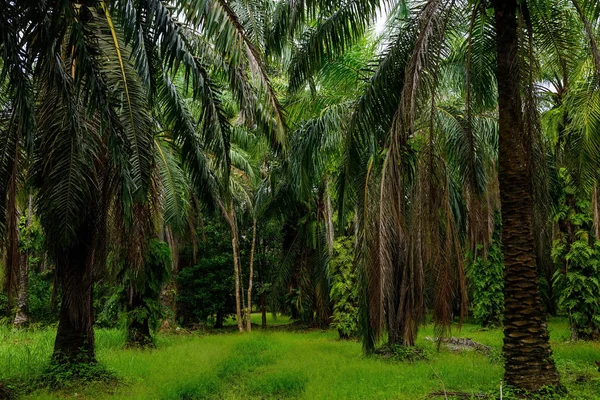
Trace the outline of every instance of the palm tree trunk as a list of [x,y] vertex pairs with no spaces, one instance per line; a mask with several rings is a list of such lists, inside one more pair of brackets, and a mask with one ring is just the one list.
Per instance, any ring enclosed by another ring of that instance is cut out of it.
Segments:
[[29,267],[28,258],[28,252],[22,250],[20,257],[19,282],[19,291],[17,301],[17,309],[13,324],[16,329],[27,325],[29,319],[28,314],[28,271]]
[[257,222],[255,217],[253,220],[253,233],[251,249],[250,255],[249,270],[249,282],[248,291],[247,314],[246,327],[247,331],[251,332],[251,312],[252,298],[251,298],[253,283],[253,267],[255,248],[256,240]]
[[508,385],[534,392],[545,386],[555,386],[559,384],[559,377],[552,357],[546,321],[538,286],[539,277],[536,265],[532,215],[533,208],[530,166],[531,158],[526,149],[524,141],[520,77],[518,54],[517,0],[494,0],[498,65],[499,125],[499,174],[503,228],[503,238],[505,273],[504,295],[505,299],[504,330],[505,381]]
[[[28,297],[29,293],[28,286],[29,258],[29,249],[26,249],[21,252],[20,258],[19,279],[19,292],[17,302],[17,310],[14,321],[14,327],[18,328],[27,325],[29,320],[28,313]],[[31,221],[33,208],[32,203],[32,195],[29,193],[27,214],[26,221],[26,230],[25,234],[29,236],[29,229],[31,225]]]
[[63,249],[57,252],[56,263],[58,277],[62,290],[61,307],[58,326],[53,355],[54,361],[65,364],[86,363],[95,362],[93,320],[93,275],[92,271],[93,259],[92,249],[93,243],[92,224],[89,224],[79,232],[78,243],[69,248]]

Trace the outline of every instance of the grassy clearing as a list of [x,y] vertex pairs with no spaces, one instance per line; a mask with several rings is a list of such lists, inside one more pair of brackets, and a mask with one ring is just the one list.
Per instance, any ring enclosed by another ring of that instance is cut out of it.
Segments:
[[[267,313],[267,323],[269,327],[286,325],[290,323],[290,316],[278,315],[274,316],[270,313]],[[261,326],[262,322],[262,315],[259,313],[251,313],[251,321],[253,325]],[[224,321],[224,326],[236,326],[237,324],[235,316],[229,318]]]
[[[438,391],[497,394],[502,374],[502,363],[472,351],[458,353],[443,349],[437,354],[434,344],[425,337],[433,335],[432,327],[427,327],[420,333],[418,345],[424,348],[429,357],[429,361],[398,362],[363,356],[359,342],[338,341],[335,331],[288,332],[256,330],[250,334],[228,333],[204,335],[198,333],[181,335],[163,334],[158,336],[157,349],[142,351],[123,348],[124,334],[116,330],[97,330],[97,351],[100,362],[122,379],[118,384],[101,384],[71,387],[59,392],[40,390],[30,393],[26,398],[47,399],[70,398],[109,399],[201,399],[205,398],[238,399],[258,398],[265,399],[299,398],[308,399],[423,399],[430,393]],[[555,320],[551,322],[552,343],[559,369],[572,399],[597,399],[600,392],[600,375],[594,363],[600,356],[600,343],[570,343],[565,340],[569,337],[568,327],[563,321]],[[3,378],[31,379],[42,372],[52,349],[54,329],[22,332],[0,327],[0,369]],[[458,335],[498,348],[502,345],[501,330],[480,330],[477,326],[466,324]]]

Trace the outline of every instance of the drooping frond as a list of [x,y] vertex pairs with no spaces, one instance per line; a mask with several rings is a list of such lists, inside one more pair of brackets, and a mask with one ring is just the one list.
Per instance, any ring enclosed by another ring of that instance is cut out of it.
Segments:
[[180,234],[184,232],[187,226],[188,211],[190,207],[190,189],[186,174],[181,167],[179,160],[172,146],[164,139],[157,138],[154,142],[156,147],[156,164],[160,178],[160,185],[159,192],[162,211],[161,212],[165,224],[176,234]]
[[284,114],[277,96],[268,76],[265,64],[260,51],[249,37],[235,12],[225,0],[199,0],[189,4],[182,1],[180,8],[190,22],[196,27],[201,27],[206,36],[212,39],[215,47],[219,53],[224,55],[230,65],[235,68],[241,66],[247,67],[258,85],[259,92],[272,118],[270,129],[273,145],[285,146],[285,134],[286,126]]
[[325,13],[315,28],[310,28],[303,34],[299,44],[293,53],[288,73],[290,82],[289,86],[292,91],[298,90],[330,60],[347,50],[364,35],[370,22],[373,22],[381,6],[382,2],[378,0],[349,0],[334,7],[330,14]]

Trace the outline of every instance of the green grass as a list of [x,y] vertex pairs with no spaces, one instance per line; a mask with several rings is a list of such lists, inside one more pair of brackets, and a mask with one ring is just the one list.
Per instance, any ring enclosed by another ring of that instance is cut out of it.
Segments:
[[[267,322],[268,326],[279,326],[286,325],[290,323],[290,317],[282,315],[273,316],[271,313],[267,313]],[[251,322],[256,325],[261,326],[262,322],[262,315],[259,313],[251,313]],[[235,316],[229,318],[224,321],[224,326],[236,326],[237,324]]]
[[[418,345],[424,348],[429,357],[427,361],[398,362],[362,355],[360,343],[338,340],[335,331],[287,332],[255,329],[251,334],[227,333],[205,335],[199,334],[162,334],[158,336],[156,350],[123,349],[124,334],[117,330],[97,330],[97,357],[103,365],[120,378],[118,383],[75,386],[56,392],[38,390],[29,394],[27,398],[57,399],[72,398],[107,399],[200,399],[209,398],[232,399],[279,399],[288,398],[313,399],[425,399],[429,393],[441,391],[497,394],[502,375],[502,364],[476,352],[454,352],[443,349],[437,354],[434,344],[425,337],[434,335],[431,327],[426,327],[419,334]],[[600,375],[593,361],[600,359],[600,343],[568,343],[569,332],[567,324],[561,320],[552,320],[550,326],[553,349],[559,370],[572,399],[597,399],[600,392]],[[5,327],[0,329],[0,371],[4,379],[32,379],[43,371],[52,349],[55,331],[51,329],[32,331],[16,331]],[[460,333],[453,330],[453,335],[471,338],[499,350],[502,343],[501,330],[482,330],[474,325],[466,324]]]

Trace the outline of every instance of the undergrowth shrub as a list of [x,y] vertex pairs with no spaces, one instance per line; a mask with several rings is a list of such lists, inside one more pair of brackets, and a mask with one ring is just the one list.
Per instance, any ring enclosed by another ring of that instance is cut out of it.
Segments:
[[600,335],[600,242],[594,240],[591,245],[588,232],[578,231],[576,240],[569,246],[559,239],[555,241],[552,255],[559,268],[555,273],[554,283],[559,291],[558,306],[569,314],[573,339],[597,339]]
[[570,175],[566,169],[562,168],[559,173],[562,190],[554,216],[554,220],[559,227],[559,232],[553,244],[552,255],[555,266],[554,284],[558,292],[558,304],[560,308],[568,313],[572,332],[572,339],[596,339],[600,337],[600,242],[592,235],[593,219],[590,200],[581,197]]
[[118,382],[117,376],[111,371],[105,368],[102,364],[82,362],[80,363],[70,363],[66,364],[52,361],[37,380],[36,386],[48,388],[54,390],[67,389],[73,387],[78,387],[90,383],[96,383],[96,382],[109,384]]
[[29,305],[29,317],[32,323],[39,323],[43,325],[50,325],[58,321],[59,309],[59,305],[57,300],[59,297],[55,294],[53,299],[53,289],[54,271],[47,271],[39,273],[35,271],[29,271]]
[[479,255],[472,261],[473,255],[468,255],[467,270],[467,274],[471,291],[471,299],[470,310],[475,320],[484,327],[497,326],[501,324],[504,308],[503,284],[504,280],[504,270],[503,257],[501,245],[501,224],[500,215],[497,213],[492,243],[489,247],[485,257],[482,256],[483,247],[478,245]]
[[375,352],[375,354],[385,359],[402,362],[406,361],[410,362],[426,360],[430,360],[430,353],[428,349],[416,346],[406,346],[399,344],[390,344],[378,348]]
[[334,254],[329,263],[329,274],[331,281],[331,288],[330,297],[334,304],[333,311],[333,321],[332,326],[337,329],[341,339],[347,339],[357,336],[358,332],[358,317],[359,319],[357,272],[354,264],[353,241],[351,237],[337,237],[334,243]]

